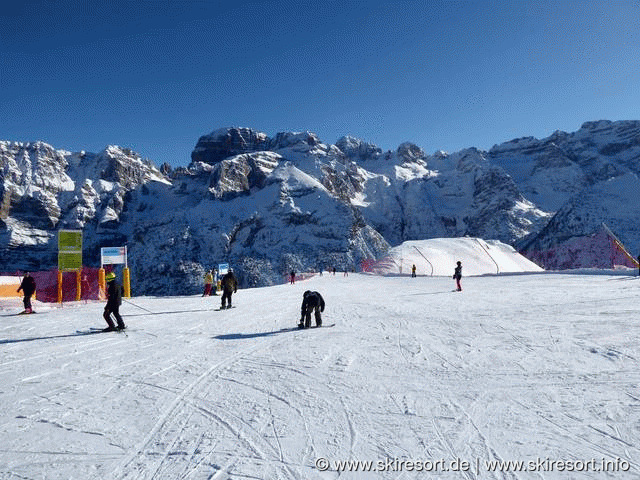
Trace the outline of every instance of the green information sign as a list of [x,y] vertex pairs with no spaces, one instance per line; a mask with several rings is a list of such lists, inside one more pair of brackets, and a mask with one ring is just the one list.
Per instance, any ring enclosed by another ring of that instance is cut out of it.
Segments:
[[69,251],[78,252],[82,251],[82,230],[60,230],[58,237],[58,248],[60,252]]
[[82,268],[82,230],[60,230],[58,233],[58,269],[61,271],[76,271]]
[[82,253],[66,252],[58,252],[58,269],[61,271],[74,271],[82,269]]

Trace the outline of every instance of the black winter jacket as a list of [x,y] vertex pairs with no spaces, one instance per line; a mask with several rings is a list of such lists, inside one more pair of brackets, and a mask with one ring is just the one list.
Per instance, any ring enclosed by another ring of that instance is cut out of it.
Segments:
[[301,308],[301,313],[303,316],[307,312],[311,312],[314,308],[319,307],[321,312],[323,312],[325,307],[325,303],[323,298],[319,292],[313,291],[305,291],[303,298],[303,302]]
[[30,276],[25,276],[22,281],[20,286],[18,289],[18,293],[21,289],[23,291],[25,296],[32,296],[36,289],[36,284],[34,279]]
[[106,306],[111,308],[120,306],[122,302],[123,287],[115,280],[108,283],[107,293],[108,297]]

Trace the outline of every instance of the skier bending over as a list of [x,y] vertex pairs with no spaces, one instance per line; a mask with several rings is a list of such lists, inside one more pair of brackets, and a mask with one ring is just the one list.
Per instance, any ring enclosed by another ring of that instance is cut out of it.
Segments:
[[[107,302],[105,307],[103,316],[109,326],[103,330],[108,331],[122,330],[126,328],[122,318],[119,312],[119,308],[122,302],[123,287],[116,281],[116,275],[112,272],[106,274],[105,279],[107,283]],[[113,320],[110,318],[112,313],[117,322],[117,327],[115,326]]]
[[457,265],[455,269],[453,277],[456,281],[457,291],[462,291],[461,285],[460,280],[461,282],[462,272],[462,265],[460,261],[457,261]]
[[301,328],[310,328],[311,324],[311,314],[313,310],[315,314],[316,327],[320,327],[322,325],[321,312],[323,312],[325,307],[325,303],[323,298],[319,292],[313,291],[304,291],[303,300],[301,308],[301,318],[298,327]]
[[[231,301],[232,294],[237,292],[237,280],[234,274],[232,269],[230,268],[228,272],[222,277],[221,283],[223,294],[221,300],[221,309],[230,308],[232,307],[232,299]],[[226,305],[228,299],[228,307]]]
[[24,295],[23,302],[25,309],[23,313],[33,313],[31,302],[31,296],[35,293],[36,289],[36,285],[35,281],[28,271],[26,272],[17,291],[18,293],[22,290]]

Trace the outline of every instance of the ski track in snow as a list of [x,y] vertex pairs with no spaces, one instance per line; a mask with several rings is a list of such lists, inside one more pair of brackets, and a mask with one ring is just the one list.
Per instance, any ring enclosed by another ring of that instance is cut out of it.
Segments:
[[[476,472],[475,460],[579,460],[624,458],[632,468],[624,473],[575,472],[570,478],[636,478],[640,473],[640,365],[637,284],[624,288],[604,275],[530,275],[464,278],[462,293],[451,292],[452,279],[327,275],[296,284],[239,291],[234,297],[234,310],[214,312],[218,297],[139,297],[122,306],[128,334],[73,335],[74,331],[102,325],[102,303],[73,303],[62,308],[40,306],[38,316],[1,317],[0,325],[0,478],[95,479],[284,479],[437,478],[484,479],[567,478],[567,472]],[[319,472],[314,464],[319,456],[331,460],[467,460],[475,467],[465,472]],[[332,329],[295,330],[303,290],[319,290],[327,300],[324,323],[337,323]],[[162,315],[141,315],[137,306]]]

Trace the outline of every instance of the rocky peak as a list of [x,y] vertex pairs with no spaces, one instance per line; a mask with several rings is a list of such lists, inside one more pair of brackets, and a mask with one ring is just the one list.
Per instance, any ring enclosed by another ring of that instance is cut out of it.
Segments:
[[352,160],[359,161],[375,160],[381,157],[383,153],[381,149],[376,145],[351,136],[343,136],[336,142],[336,146],[343,152],[346,157]]
[[215,164],[231,156],[246,153],[264,150],[268,150],[269,138],[266,134],[248,128],[240,127],[231,127],[217,130],[208,135],[200,137],[191,155],[192,162],[202,162],[210,164]]
[[397,150],[398,159],[402,162],[414,162],[420,160],[425,160],[425,154],[423,149],[412,143],[408,142],[403,142],[405,143],[400,144]]
[[321,144],[321,142],[317,135],[312,132],[306,131],[304,132],[280,132],[270,141],[269,150],[275,151],[295,146],[300,146],[304,148],[314,147]]

